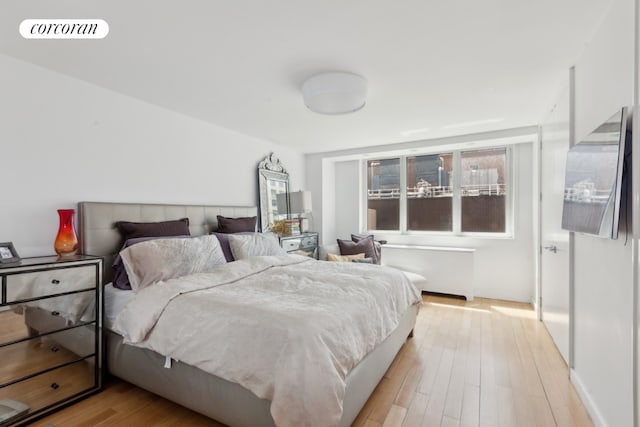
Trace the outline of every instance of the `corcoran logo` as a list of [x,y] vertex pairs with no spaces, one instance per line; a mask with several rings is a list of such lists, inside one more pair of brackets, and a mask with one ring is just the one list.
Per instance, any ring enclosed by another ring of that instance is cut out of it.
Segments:
[[107,36],[109,32],[109,26],[107,22],[101,19],[27,19],[22,21],[19,27],[19,31],[22,36],[27,39],[101,39]]

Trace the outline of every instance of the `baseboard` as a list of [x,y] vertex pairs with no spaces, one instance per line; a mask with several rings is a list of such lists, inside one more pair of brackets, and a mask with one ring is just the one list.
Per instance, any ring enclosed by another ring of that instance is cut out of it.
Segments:
[[590,416],[595,427],[609,427],[605,421],[590,395],[576,371],[572,369],[570,371],[570,379],[584,406]]

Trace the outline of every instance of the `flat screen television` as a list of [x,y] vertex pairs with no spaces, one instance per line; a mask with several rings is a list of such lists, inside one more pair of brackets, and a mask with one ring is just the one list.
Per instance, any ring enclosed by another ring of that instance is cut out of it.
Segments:
[[566,162],[564,197],[562,219],[562,229],[592,235],[604,238],[617,239],[621,212],[626,210],[627,189],[626,184],[630,175],[631,130],[627,107],[625,106],[569,150]]

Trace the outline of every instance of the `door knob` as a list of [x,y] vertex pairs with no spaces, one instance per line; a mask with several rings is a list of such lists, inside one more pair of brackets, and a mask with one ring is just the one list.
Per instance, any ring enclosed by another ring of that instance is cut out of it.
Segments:
[[543,248],[551,252],[556,253],[557,253],[557,249],[558,250],[556,245],[549,245],[551,246],[546,246]]

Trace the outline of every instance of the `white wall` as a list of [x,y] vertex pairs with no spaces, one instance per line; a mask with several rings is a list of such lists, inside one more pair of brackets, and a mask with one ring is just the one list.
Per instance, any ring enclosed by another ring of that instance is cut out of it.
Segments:
[[[478,238],[426,235],[376,234],[376,238],[385,239],[391,243],[476,248],[473,270],[475,296],[532,302],[535,290],[534,275],[533,191],[534,177],[532,143],[522,143],[515,146],[513,159],[516,165],[515,192],[517,198],[515,215],[514,238]],[[517,132],[470,136],[392,145],[367,149],[307,155],[307,184],[313,194],[323,194],[323,198],[314,198],[314,227],[321,232],[321,240],[326,244],[334,244],[336,238],[348,238],[351,232],[359,232],[359,196],[358,159],[371,152],[380,153],[387,151],[417,149],[436,145],[465,143],[474,140],[507,138],[526,135],[532,141],[532,129],[526,128]],[[333,164],[334,176],[317,175],[321,165]],[[412,271],[419,272],[432,267],[418,264],[411,268],[404,267]],[[422,250],[414,257],[422,263],[429,263]],[[333,207],[329,210],[324,209],[316,216],[316,210],[325,203]],[[465,265],[458,264],[458,268],[464,269]]]
[[[599,239],[582,235],[575,236],[574,369],[572,376],[597,425],[612,426],[633,426],[633,295],[631,235],[628,241],[622,226],[618,240]],[[623,106],[631,106],[633,102],[634,84],[634,0],[615,0],[608,15],[575,66],[575,120],[576,142],[582,138]]]
[[360,181],[359,166],[359,161],[351,160],[353,161],[335,162],[335,204],[339,211],[336,223],[336,234],[337,238],[346,239],[350,239],[350,233],[359,233],[359,206],[360,192],[359,185]]
[[257,205],[257,163],[273,150],[290,172],[292,188],[304,188],[304,156],[289,149],[176,113],[0,54],[0,80],[3,86],[0,101],[0,156],[3,180],[0,203],[0,241],[12,241],[21,256],[51,254],[58,223],[56,208],[75,208],[78,200],[101,201]]

